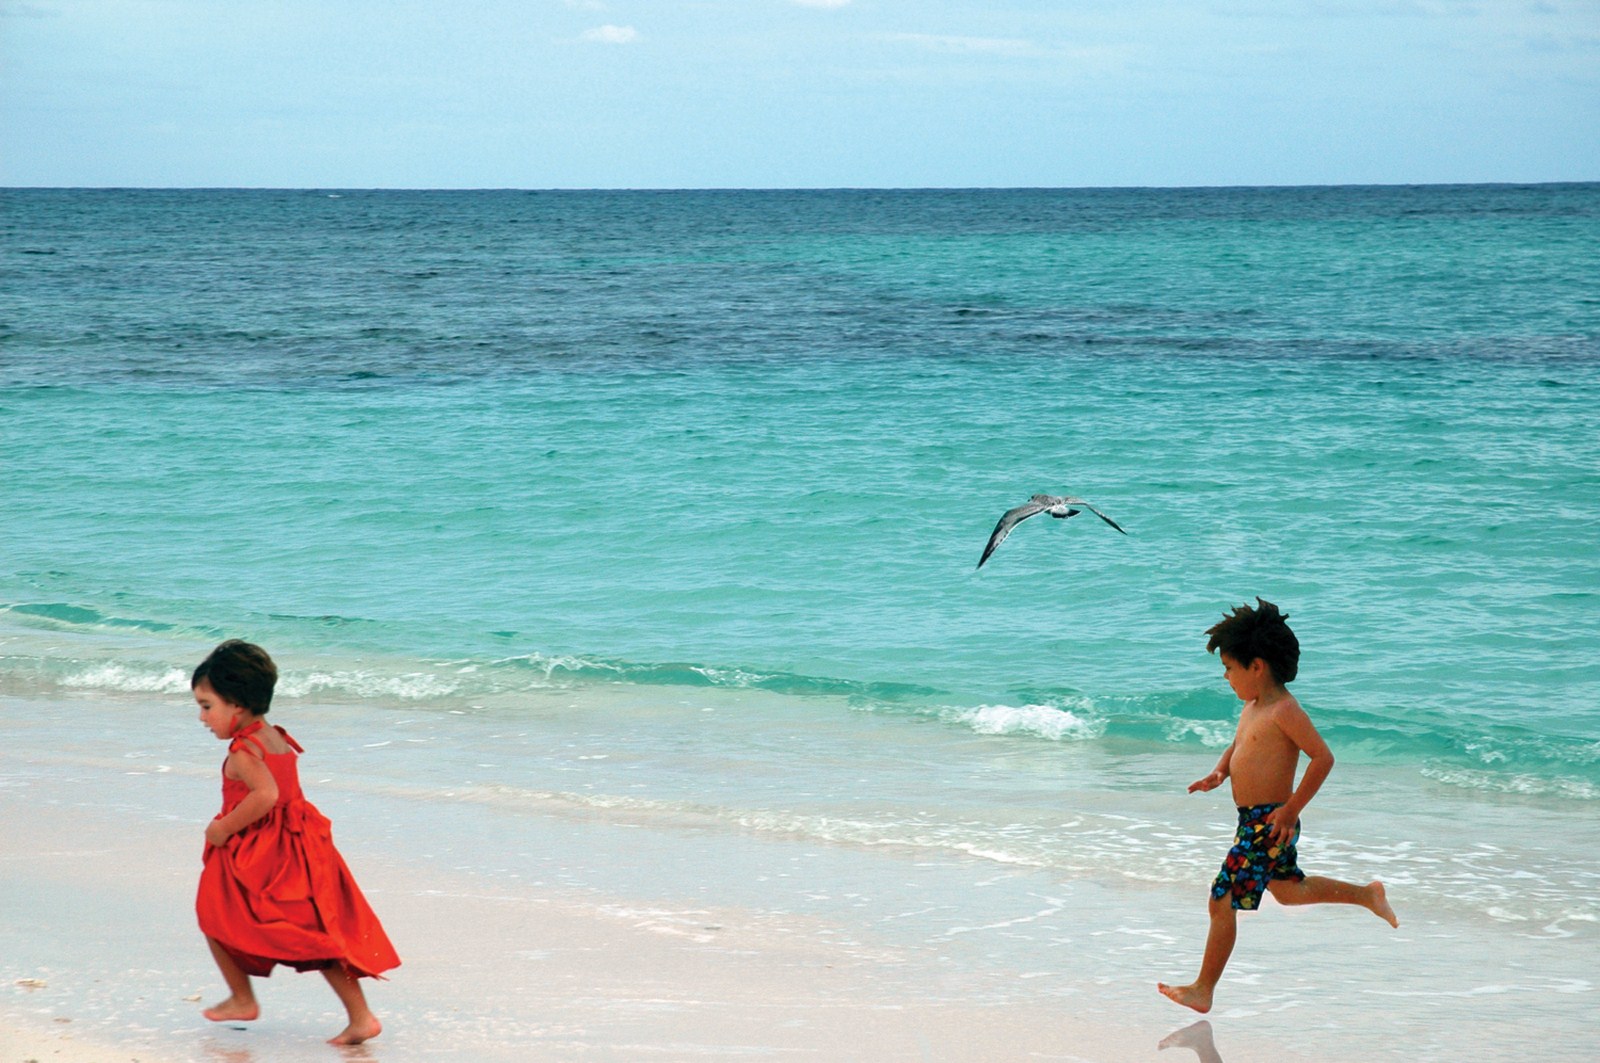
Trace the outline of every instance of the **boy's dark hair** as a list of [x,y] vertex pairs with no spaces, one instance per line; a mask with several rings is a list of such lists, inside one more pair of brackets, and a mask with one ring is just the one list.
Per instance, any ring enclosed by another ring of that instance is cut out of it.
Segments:
[[265,650],[254,644],[238,639],[231,639],[219,644],[194,670],[191,680],[191,690],[203,680],[223,699],[260,716],[268,712],[278,675],[276,666]]
[[1286,623],[1288,616],[1280,611],[1276,605],[1257,597],[1258,609],[1245,604],[1237,607],[1221,621],[1207,629],[1207,652],[1223,652],[1244,666],[1249,666],[1256,658],[1265,660],[1277,683],[1287,684],[1296,678],[1300,651],[1298,640]]

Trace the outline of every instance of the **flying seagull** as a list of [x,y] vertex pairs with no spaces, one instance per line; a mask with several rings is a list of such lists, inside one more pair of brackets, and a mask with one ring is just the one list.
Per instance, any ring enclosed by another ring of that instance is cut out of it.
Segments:
[[1004,513],[991,534],[977,567],[981,568],[995,550],[1019,523],[1041,513],[1047,513],[1058,520],[1073,517],[1086,508],[1121,533],[1128,534],[1118,524],[1085,500],[1071,496],[1034,495],[1028,502]]

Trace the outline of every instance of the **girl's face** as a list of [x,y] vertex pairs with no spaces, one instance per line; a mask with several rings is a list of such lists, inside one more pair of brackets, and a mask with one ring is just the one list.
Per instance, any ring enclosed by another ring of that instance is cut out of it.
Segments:
[[227,701],[215,692],[207,680],[203,679],[193,687],[193,696],[199,708],[199,721],[210,729],[216,738],[226,740],[232,737],[246,711],[241,707]]

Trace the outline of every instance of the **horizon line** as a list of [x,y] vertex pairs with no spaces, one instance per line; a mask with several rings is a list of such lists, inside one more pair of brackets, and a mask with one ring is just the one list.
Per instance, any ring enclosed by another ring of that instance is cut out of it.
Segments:
[[568,185],[536,186],[268,185],[46,185],[0,184],[0,191],[299,192],[492,192],[563,193],[621,192],[638,193],[720,192],[796,193],[803,192],[1003,192],[1052,191],[1198,191],[1322,189],[1489,188],[1543,187],[1600,184],[1600,178],[1526,181],[1351,182],[1337,183],[1317,182],[1274,184],[1244,184],[1236,183],[1177,185],[1141,184],[1109,185],[840,185],[772,186],[744,185],[673,186],[590,186]]

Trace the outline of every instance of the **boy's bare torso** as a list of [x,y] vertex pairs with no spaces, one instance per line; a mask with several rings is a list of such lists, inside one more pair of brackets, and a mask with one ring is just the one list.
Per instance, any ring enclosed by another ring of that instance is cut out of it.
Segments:
[[1229,769],[1233,797],[1236,804],[1243,807],[1288,801],[1293,794],[1296,771],[1300,750],[1276,722],[1275,713],[1278,708],[1299,708],[1293,696],[1285,692],[1270,704],[1263,704],[1259,698],[1244,705],[1237,728]]

